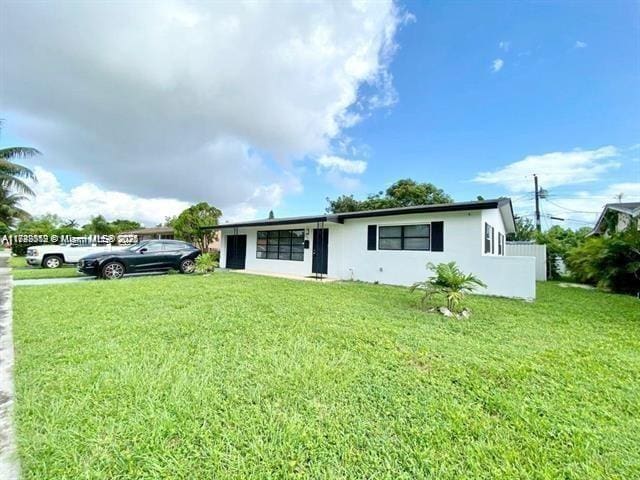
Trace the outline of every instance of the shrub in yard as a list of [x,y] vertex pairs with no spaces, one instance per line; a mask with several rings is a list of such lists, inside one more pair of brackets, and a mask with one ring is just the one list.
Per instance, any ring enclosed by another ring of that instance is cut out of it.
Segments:
[[214,254],[210,253],[204,253],[197,257],[195,262],[196,264],[195,268],[197,273],[208,273],[213,272],[218,265],[218,262]]
[[616,233],[609,236],[590,237],[582,244],[569,251],[567,258],[567,265],[575,279],[581,282],[593,284],[599,287],[623,293],[640,293],[640,232],[631,228],[624,232]]
[[447,308],[452,312],[457,312],[461,310],[462,303],[466,294],[470,293],[478,287],[487,287],[482,281],[472,274],[466,274],[461,271],[455,262],[435,264],[431,263],[427,263],[427,268],[435,274],[425,281],[415,283],[410,289],[411,293],[417,290],[423,291],[423,296],[421,300],[423,305],[434,297],[441,296],[445,298]]

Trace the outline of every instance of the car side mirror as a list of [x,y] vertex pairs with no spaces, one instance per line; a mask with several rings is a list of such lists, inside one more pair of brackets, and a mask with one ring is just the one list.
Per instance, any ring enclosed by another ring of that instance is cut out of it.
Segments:
[[145,247],[144,247],[138,251],[140,252],[138,253],[143,254],[149,250]]

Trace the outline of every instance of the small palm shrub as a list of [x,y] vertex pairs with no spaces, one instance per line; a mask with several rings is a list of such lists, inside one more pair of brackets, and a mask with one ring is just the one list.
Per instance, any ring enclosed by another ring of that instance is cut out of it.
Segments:
[[410,289],[411,293],[417,290],[423,291],[423,295],[421,301],[423,306],[434,297],[441,296],[445,298],[447,308],[452,312],[460,312],[465,295],[472,292],[478,287],[487,287],[482,281],[472,274],[466,274],[461,271],[455,262],[435,264],[431,263],[427,263],[427,268],[435,274],[425,281],[414,283]]
[[201,273],[210,273],[214,271],[217,266],[218,268],[218,262],[215,255],[212,253],[204,253],[197,257],[195,262],[196,266],[195,265],[196,272]]

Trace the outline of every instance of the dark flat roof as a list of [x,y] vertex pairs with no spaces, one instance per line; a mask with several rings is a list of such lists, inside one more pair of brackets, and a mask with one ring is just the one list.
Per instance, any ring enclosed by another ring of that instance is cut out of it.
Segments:
[[428,213],[464,211],[490,209],[508,206],[513,219],[513,212],[511,206],[511,200],[508,198],[501,198],[487,200],[428,205],[401,207],[373,210],[320,215],[255,220],[242,222],[228,223],[202,228],[207,229],[220,229],[277,225],[283,225],[320,222],[327,222],[342,223],[346,220],[358,218],[365,218],[387,216],[417,213]]

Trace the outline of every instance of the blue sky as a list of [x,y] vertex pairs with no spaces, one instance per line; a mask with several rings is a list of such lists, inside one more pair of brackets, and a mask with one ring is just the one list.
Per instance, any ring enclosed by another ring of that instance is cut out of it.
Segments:
[[[387,111],[379,112],[348,133],[369,148],[369,166],[363,177],[363,191],[374,192],[403,177],[432,182],[453,195],[456,200],[470,200],[481,194],[487,198],[511,194],[502,185],[481,185],[470,182],[478,172],[493,170],[532,155],[581,149],[588,150],[612,144],[624,150],[640,142],[640,28],[638,4],[630,2],[506,2],[411,2],[404,4],[417,19],[402,28],[397,38],[399,49],[390,67],[400,101]],[[610,184],[640,180],[640,151],[622,152],[621,166],[608,172],[598,181],[554,188],[558,192],[570,194],[587,189],[595,193]],[[316,200],[325,190],[320,184],[315,195],[307,195],[308,200],[291,209],[297,212],[321,207]],[[493,72],[491,66],[494,59],[503,59],[504,65],[499,72]],[[541,185],[545,185],[545,171],[539,174]]]
[[[434,183],[459,200],[512,195],[518,212],[529,216],[533,207],[530,193],[515,178],[532,185],[534,172],[550,193],[544,212],[574,220],[562,224],[578,228],[595,218],[595,211],[621,191],[627,201],[640,200],[640,8],[637,2],[468,2],[403,2],[387,12],[365,12],[382,31],[390,25],[397,27],[388,46],[394,52],[361,58],[367,72],[346,78],[355,86],[353,101],[347,107],[333,111],[332,118],[355,111],[363,117],[352,126],[315,125],[329,141],[322,147],[314,137],[295,143],[307,133],[293,128],[327,109],[320,101],[296,116],[295,122],[272,127],[274,132],[263,133],[266,127],[246,128],[242,122],[233,130],[227,115],[220,130],[231,139],[210,147],[243,168],[201,171],[196,176],[222,180],[209,188],[217,193],[245,176],[255,175],[242,197],[226,193],[206,199],[223,206],[235,217],[264,216],[272,207],[278,216],[309,214],[325,210],[326,198],[349,192],[359,198],[383,189],[401,177]],[[139,162],[141,167],[119,176],[109,173],[106,163],[119,156],[115,142],[123,132],[106,130],[97,118],[94,131],[85,131],[76,110],[54,102],[42,108],[16,87],[15,101],[7,101],[14,88],[10,77],[3,95],[7,104],[2,144],[23,143],[40,147],[46,155],[27,163],[47,170],[49,188],[39,204],[32,206],[40,213],[55,195],[66,195],[66,203],[53,209],[63,215],[74,208],[73,202],[83,201],[95,208],[107,208],[115,191],[135,197],[140,210],[175,209],[206,196],[207,184],[172,188],[174,158],[163,167],[154,167],[153,159],[144,157],[144,141],[162,143],[163,131],[144,132],[126,148],[141,150],[134,160],[122,158],[123,166]],[[282,82],[293,92],[314,89],[317,76],[296,83],[292,74],[270,78],[263,71],[255,76],[266,84]],[[203,106],[207,111],[183,120],[176,128],[175,143],[189,138],[193,130],[180,131],[181,126],[197,123],[219,107],[219,99]],[[45,42],[58,41],[62,65],[76,54],[77,46],[64,43],[63,33],[51,32]],[[377,90],[396,99],[381,108],[359,109]],[[346,48],[365,39],[384,51],[385,43],[363,35],[359,37],[331,36],[329,45],[341,38]],[[318,158],[323,155],[362,163],[324,168]],[[140,114],[137,97],[132,95],[122,108],[122,118]],[[93,86],[92,95],[125,87],[121,77],[114,76],[107,87]],[[179,18],[192,27],[204,12],[181,10]],[[78,82],[103,67],[84,64],[76,71]],[[124,197],[113,215],[143,214],[123,207],[132,198]],[[166,97],[154,97],[153,102],[166,102],[186,110],[193,107]],[[180,163],[199,165],[195,148],[192,156],[186,151]],[[241,96],[251,96],[265,87],[248,83]],[[113,123],[113,113],[102,105],[94,115],[104,111],[104,124]],[[94,111],[96,99],[87,97],[78,108]],[[177,202],[145,204],[144,199],[163,197]],[[168,178],[144,174],[155,169],[169,170]],[[74,188],[89,184],[83,196],[68,196]],[[90,54],[105,62],[114,60],[102,50]],[[87,144],[81,149],[64,149],[79,138]],[[69,93],[70,103],[83,95],[76,86]],[[332,20],[334,33],[342,27],[342,17]],[[57,78],[59,65],[41,74]],[[90,195],[104,195],[102,201],[92,205]],[[32,68],[23,45],[24,68]],[[274,121],[284,114],[279,111],[267,112]],[[111,157],[97,158],[98,152],[109,149]],[[325,98],[328,105],[341,95]],[[219,67],[204,75],[219,75]],[[392,77],[392,88],[382,82]],[[98,17],[99,12],[77,13]],[[278,143],[287,133],[292,139]],[[137,75],[128,68],[127,78]],[[245,122],[252,122],[250,109]],[[479,183],[479,173],[488,172]],[[255,42],[242,48],[256,48]],[[101,135],[103,143],[93,143]]]

